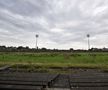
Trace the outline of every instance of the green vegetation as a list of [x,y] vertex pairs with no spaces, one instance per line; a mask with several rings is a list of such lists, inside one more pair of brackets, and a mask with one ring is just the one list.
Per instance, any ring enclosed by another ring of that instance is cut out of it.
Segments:
[[20,53],[16,52],[14,52],[9,53],[0,53],[0,65],[13,65],[13,67],[28,68],[43,68],[41,69],[48,68],[95,68],[104,69],[108,69],[108,53],[102,52],[98,53],[100,52],[94,53],[96,52],[86,53],[88,52],[82,53],[68,53],[64,52],[60,53],[61,52],[53,53],[55,52],[50,53],[46,52],[42,53],[27,53],[23,52],[25,53],[19,52]]

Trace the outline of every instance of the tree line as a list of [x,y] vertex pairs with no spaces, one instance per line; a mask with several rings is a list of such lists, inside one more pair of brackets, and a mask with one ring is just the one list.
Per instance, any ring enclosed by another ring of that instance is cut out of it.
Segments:
[[9,47],[5,46],[0,46],[0,52],[83,52],[81,51],[85,52],[89,51],[94,52],[108,52],[108,48],[101,48],[103,49],[96,48],[92,48],[88,50],[80,49],[75,50],[72,48],[71,48],[67,50],[51,49],[44,48],[46,47],[35,49],[37,48],[29,48],[27,45],[26,47],[20,46],[16,47],[12,46]]

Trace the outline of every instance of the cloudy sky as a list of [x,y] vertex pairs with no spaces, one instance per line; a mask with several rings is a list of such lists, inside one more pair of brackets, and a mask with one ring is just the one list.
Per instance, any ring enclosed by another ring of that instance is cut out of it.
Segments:
[[99,48],[108,47],[108,0],[0,0],[0,45],[13,46],[28,46],[32,48],[35,47],[35,35],[39,33],[38,44],[39,48],[43,47],[50,48],[67,49],[71,48],[78,49],[78,48],[83,49],[87,49],[87,38],[86,36],[89,32],[90,36],[90,39],[91,47],[97,47]]

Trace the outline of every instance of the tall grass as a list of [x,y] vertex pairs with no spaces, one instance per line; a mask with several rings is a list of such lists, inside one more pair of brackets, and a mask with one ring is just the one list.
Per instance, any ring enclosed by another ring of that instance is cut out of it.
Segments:
[[3,64],[9,64],[14,65],[18,64],[25,65],[33,66],[34,64],[34,66],[43,67],[79,67],[94,68],[108,68],[108,53],[0,53],[0,62],[1,66]]

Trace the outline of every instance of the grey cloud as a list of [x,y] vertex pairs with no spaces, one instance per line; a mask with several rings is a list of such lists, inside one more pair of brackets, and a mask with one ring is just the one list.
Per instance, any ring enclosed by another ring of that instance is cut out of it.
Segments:
[[3,8],[10,10],[11,12],[23,15],[27,16],[32,15],[36,15],[34,14],[39,15],[40,15],[44,12],[45,8],[46,8],[48,7],[44,6],[45,4],[46,3],[42,4],[42,1],[44,2],[44,0],[36,0],[35,1],[34,3],[31,3],[31,0],[28,2],[28,0],[1,0],[0,3],[0,7]]
[[[108,28],[108,1],[106,0],[0,0],[0,28],[1,40],[7,41],[8,44],[8,39],[9,38],[5,36],[10,35],[10,40],[11,38],[14,43],[18,40],[25,45],[26,43],[32,47],[36,46],[34,45],[28,44],[31,43],[35,44],[36,43],[32,41],[35,40],[35,35],[36,33],[39,34],[40,43],[45,42],[46,39],[46,43],[48,42],[52,42],[51,46],[49,45],[51,48],[57,48],[61,46],[63,49],[65,44],[69,45],[71,46],[66,48],[70,48],[72,45],[70,44],[75,44],[76,47],[72,47],[75,48],[77,47],[82,48],[80,45],[76,45],[76,43],[79,43],[83,45],[85,49],[86,45],[85,43],[87,38],[86,35],[87,34],[89,33],[91,35],[91,39],[94,38],[93,40],[99,39],[97,37],[107,40]],[[104,41],[104,45],[98,44],[98,41],[92,41],[96,43],[94,45],[99,45],[100,47],[108,45],[108,42],[105,43],[105,41]],[[56,47],[53,44],[54,43],[56,43]],[[45,45],[41,45],[39,46],[43,46]],[[8,45],[12,44],[9,42],[10,44]],[[102,39],[101,42],[102,44]]]

